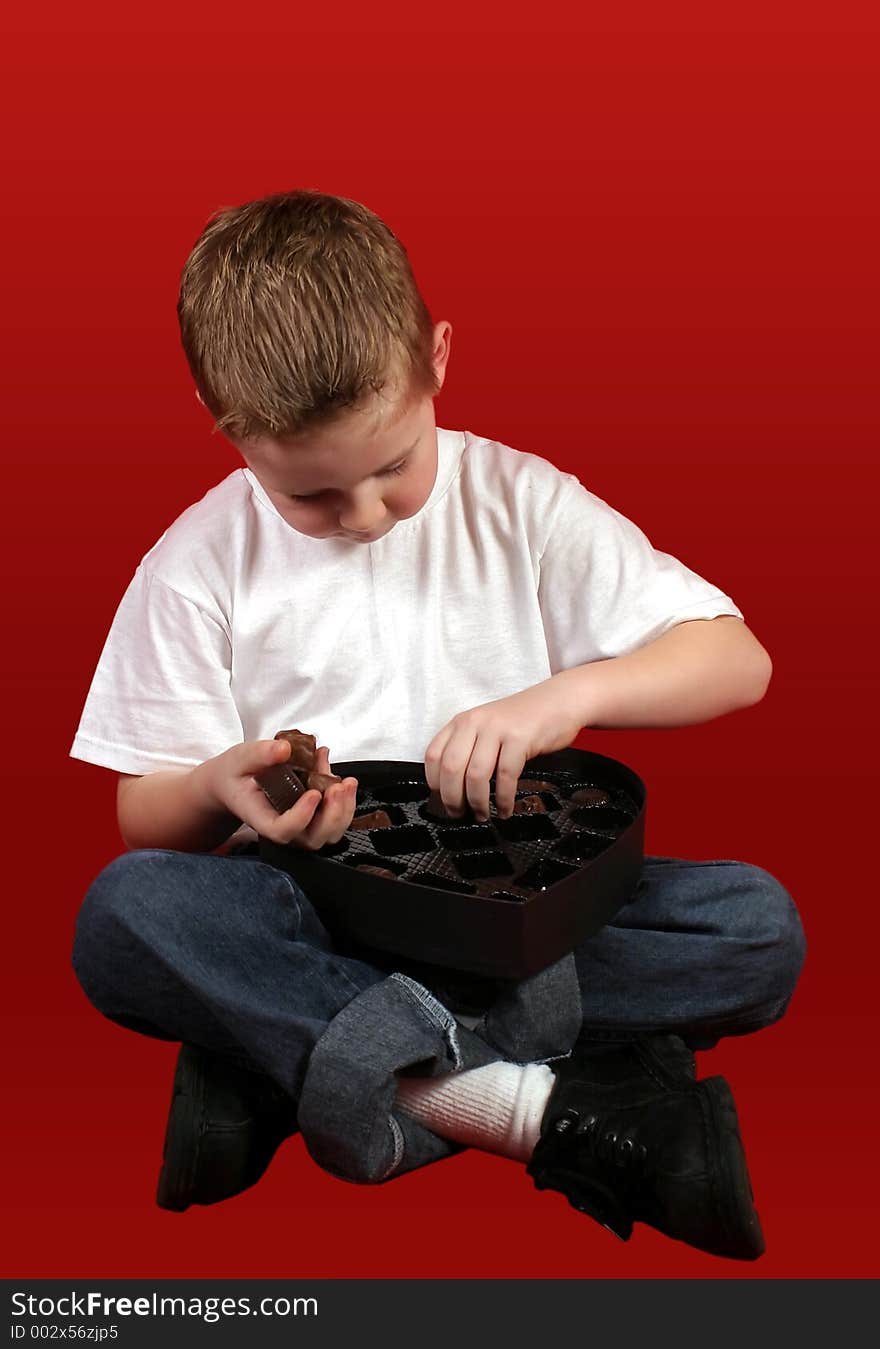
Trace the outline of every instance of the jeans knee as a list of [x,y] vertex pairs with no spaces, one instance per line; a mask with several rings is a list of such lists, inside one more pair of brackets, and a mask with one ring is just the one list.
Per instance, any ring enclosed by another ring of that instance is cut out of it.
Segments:
[[112,944],[109,935],[117,925],[131,894],[136,892],[132,882],[138,869],[136,853],[126,853],[114,859],[94,879],[86,892],[78,913],[73,938],[73,970],[89,998],[103,980],[109,966],[108,949]]
[[230,859],[222,856],[161,849],[134,849],[115,858],[98,874],[87,891],[76,920],[72,967],[93,1003],[97,994],[118,989],[124,997],[127,972],[138,970],[145,956],[162,961],[171,953],[177,960],[197,959],[200,949],[234,946],[240,932],[241,942],[280,939],[295,941],[303,936],[319,945],[327,937],[301,891],[289,875],[258,861]]
[[114,958],[135,910],[145,902],[147,895],[154,897],[147,882],[146,871],[155,854],[154,850],[134,850],[116,857],[96,876],[86,892],[76,918],[72,954],[72,965],[78,980],[92,1002],[99,1006],[112,983]]
[[86,891],[77,919],[77,939],[88,941],[90,937],[102,935],[108,921],[116,921],[132,904],[136,904],[144,895],[144,874],[151,856],[151,850],[134,850],[116,857],[98,873]]
[[787,1003],[795,989],[806,955],[806,939],[800,916],[792,897],[777,879],[764,869],[756,866],[743,865],[743,882],[748,889],[749,902],[741,910],[742,921],[749,926],[749,939],[760,953],[762,980],[767,989],[768,998]]

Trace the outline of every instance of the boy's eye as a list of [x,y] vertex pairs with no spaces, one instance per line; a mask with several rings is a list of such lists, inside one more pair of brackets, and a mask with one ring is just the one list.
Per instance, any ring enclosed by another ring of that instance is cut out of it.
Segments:
[[[380,476],[392,476],[402,473],[406,468],[409,462],[408,458],[399,464],[385,470]],[[298,502],[316,500],[325,494],[322,492],[306,495],[288,494],[290,500]]]

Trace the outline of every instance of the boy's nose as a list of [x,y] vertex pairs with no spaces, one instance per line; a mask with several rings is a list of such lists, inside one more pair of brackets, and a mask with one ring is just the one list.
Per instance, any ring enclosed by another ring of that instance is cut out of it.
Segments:
[[362,498],[356,502],[350,502],[340,509],[338,519],[340,528],[352,533],[371,533],[382,526],[388,514],[380,497],[369,499]]

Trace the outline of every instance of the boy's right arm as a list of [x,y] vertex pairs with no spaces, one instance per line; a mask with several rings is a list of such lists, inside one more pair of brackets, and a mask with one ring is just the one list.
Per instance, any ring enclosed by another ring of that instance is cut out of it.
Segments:
[[[140,776],[118,774],[117,815],[121,837],[129,849],[158,848],[189,852],[210,852],[221,846],[243,822],[273,842],[314,850],[340,840],[355,814],[357,780],[351,777],[331,786],[323,796],[315,790],[307,791],[290,810],[277,814],[252,775],[287,759],[291,751],[289,741],[273,740],[241,743],[193,768],[161,771]],[[330,773],[329,752],[323,745],[316,754],[316,770]]]

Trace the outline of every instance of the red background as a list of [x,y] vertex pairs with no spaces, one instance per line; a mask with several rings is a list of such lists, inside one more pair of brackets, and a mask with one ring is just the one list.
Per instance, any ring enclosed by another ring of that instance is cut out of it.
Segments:
[[[809,6],[763,3],[542,7],[517,17],[508,4],[448,5],[424,18],[411,6],[333,6],[317,19],[277,5],[227,17],[217,4],[160,6],[133,18],[116,6],[42,6],[41,18],[15,20],[5,43],[5,260],[10,319],[3,350],[5,620],[6,836],[3,1119],[8,1133],[4,1273],[20,1275],[747,1277],[876,1275],[877,899],[869,842],[874,833],[876,443],[878,26],[867,5]],[[699,1057],[700,1074],[724,1073],[735,1091],[769,1253],[753,1267],[711,1258],[640,1225],[626,1246],[550,1194],[539,1194],[518,1164],[473,1151],[375,1188],[341,1183],[312,1164],[299,1137],[286,1144],[261,1185],[227,1204],[175,1216],[153,1204],[176,1047],[120,1030],[90,1007],[69,966],[74,917],[87,884],[123,848],[114,823],[115,774],[66,757],[106,632],[132,571],[169,522],[241,462],[196,402],[176,330],[179,269],[211,211],[298,185],[363,200],[403,238],[434,319],[453,323],[452,356],[436,419],[547,457],[640,525],[654,544],[729,592],[774,660],[775,676],[762,704],[712,723],[666,731],[583,733],[577,743],[630,763],[649,785],[648,852],[745,860],[770,870],[797,900],[808,932],[808,964],[786,1020]]]

